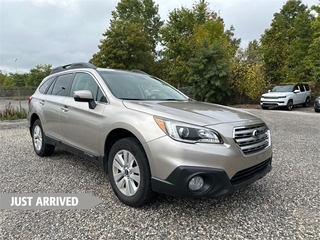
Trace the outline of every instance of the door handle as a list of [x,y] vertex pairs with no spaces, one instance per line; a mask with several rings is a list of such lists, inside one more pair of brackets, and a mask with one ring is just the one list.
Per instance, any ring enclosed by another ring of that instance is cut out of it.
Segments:
[[68,112],[69,110],[67,106],[63,106],[62,108],[61,106],[62,111],[64,112]]
[[41,105],[44,105],[45,103],[44,99],[43,101],[42,99],[40,102]]

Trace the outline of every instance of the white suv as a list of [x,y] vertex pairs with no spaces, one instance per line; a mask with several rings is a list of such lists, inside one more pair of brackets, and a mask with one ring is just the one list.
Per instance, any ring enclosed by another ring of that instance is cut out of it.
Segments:
[[303,106],[308,107],[309,107],[311,99],[311,92],[310,88],[308,84],[292,84],[288,85],[281,85],[275,86],[272,90],[267,93],[263,94],[261,97],[260,102],[262,109],[267,109],[270,107],[284,107],[288,110],[291,111],[294,105],[299,105],[303,104]]

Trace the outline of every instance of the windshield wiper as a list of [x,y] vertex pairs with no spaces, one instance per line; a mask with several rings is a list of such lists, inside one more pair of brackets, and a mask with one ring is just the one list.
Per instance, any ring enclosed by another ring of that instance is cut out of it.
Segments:
[[141,100],[139,101],[143,100],[147,100],[146,99],[132,98],[120,98],[118,99],[125,100]]
[[172,98],[164,99],[148,99],[150,98],[146,99],[146,100],[161,101],[188,101],[188,99],[182,100],[184,99],[176,99]]

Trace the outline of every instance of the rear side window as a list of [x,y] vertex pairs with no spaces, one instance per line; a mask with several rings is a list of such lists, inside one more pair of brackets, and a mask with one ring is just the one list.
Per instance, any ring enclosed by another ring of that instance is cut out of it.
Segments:
[[52,83],[55,78],[54,77],[47,79],[39,88],[39,92],[43,94],[45,94],[47,90]]
[[306,91],[307,91],[311,90],[310,89],[308,84],[306,84],[305,86],[304,84]]
[[58,77],[55,82],[52,88],[51,86],[47,94],[49,94],[61,96],[66,96],[70,83],[71,83],[73,74],[67,74],[59,76]]

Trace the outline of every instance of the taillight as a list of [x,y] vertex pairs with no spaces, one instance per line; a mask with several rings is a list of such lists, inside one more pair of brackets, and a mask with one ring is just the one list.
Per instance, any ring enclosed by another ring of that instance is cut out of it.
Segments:
[[28,106],[32,100],[32,96],[31,95],[28,99]]

